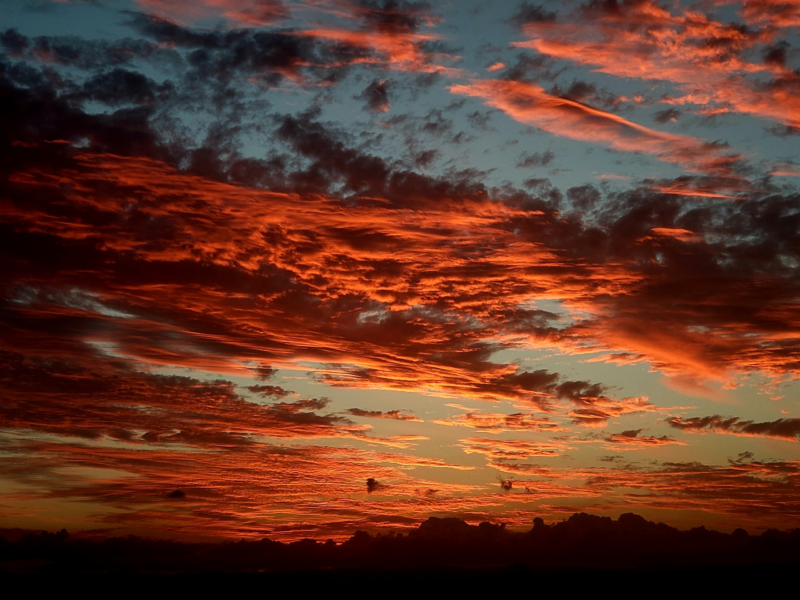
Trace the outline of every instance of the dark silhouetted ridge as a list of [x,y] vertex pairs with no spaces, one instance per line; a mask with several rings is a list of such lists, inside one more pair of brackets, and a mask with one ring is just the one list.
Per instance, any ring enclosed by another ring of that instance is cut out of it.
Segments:
[[430,518],[408,533],[372,534],[360,530],[342,544],[307,539],[286,543],[269,540],[208,543],[196,543],[128,537],[100,539],[76,539],[63,530],[57,533],[26,534],[12,542],[0,536],[0,572],[115,573],[244,572],[286,572],[326,570],[365,570],[369,572],[404,569],[513,569],[562,571],[574,569],[629,570],[776,565],[800,562],[800,528],[789,531],[769,530],[760,535],[749,535],[743,528],[727,534],[699,527],[684,532],[662,523],[654,523],[630,512],[615,519],[579,513],[564,521],[548,525],[538,517],[528,532],[512,532],[504,526],[485,522],[474,527],[457,518]]

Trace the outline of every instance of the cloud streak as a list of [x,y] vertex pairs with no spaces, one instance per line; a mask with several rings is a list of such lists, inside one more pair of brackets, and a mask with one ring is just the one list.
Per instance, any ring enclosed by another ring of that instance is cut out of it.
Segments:
[[784,418],[769,422],[756,422],[752,420],[744,420],[737,417],[725,418],[717,415],[702,417],[693,417],[685,419],[674,417],[666,421],[673,428],[692,433],[704,433],[708,432],[725,433],[744,436],[765,437],[795,441],[800,440],[800,419],[794,418]]
[[721,177],[725,184],[737,188],[748,187],[732,168],[740,157],[725,154],[725,149],[693,137],[662,132],[636,124],[619,116],[570,99],[553,96],[537,85],[507,80],[476,80],[469,84],[450,86],[451,93],[482,98],[487,105],[503,111],[516,120],[533,126],[553,134],[584,142],[599,143],[615,150],[650,154],[662,160],[680,165],[688,170]]

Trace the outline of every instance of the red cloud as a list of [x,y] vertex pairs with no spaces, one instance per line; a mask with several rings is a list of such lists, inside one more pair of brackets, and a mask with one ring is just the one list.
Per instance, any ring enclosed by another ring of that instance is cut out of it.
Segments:
[[221,16],[236,25],[245,25],[256,26],[270,24],[289,16],[289,11],[281,0],[137,0],[138,4],[145,11],[185,23]]

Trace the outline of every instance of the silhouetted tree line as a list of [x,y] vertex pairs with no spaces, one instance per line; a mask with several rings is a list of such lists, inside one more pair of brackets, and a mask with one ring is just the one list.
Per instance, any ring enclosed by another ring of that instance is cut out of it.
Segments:
[[209,543],[192,543],[131,537],[116,537],[99,540],[71,538],[65,530],[56,533],[26,534],[16,542],[0,537],[0,571],[115,572],[243,572],[330,569],[393,569],[439,567],[454,568],[491,568],[516,565],[521,568],[598,569],[661,568],[672,565],[676,567],[751,565],[800,562],[800,529],[788,531],[769,530],[758,536],[750,535],[742,528],[727,534],[700,527],[684,531],[628,513],[616,520],[581,513],[549,526],[538,517],[528,532],[513,532],[500,525],[485,522],[475,527],[455,518],[430,518],[406,534],[396,533],[372,535],[360,530],[342,544],[305,539],[287,544],[270,540]]

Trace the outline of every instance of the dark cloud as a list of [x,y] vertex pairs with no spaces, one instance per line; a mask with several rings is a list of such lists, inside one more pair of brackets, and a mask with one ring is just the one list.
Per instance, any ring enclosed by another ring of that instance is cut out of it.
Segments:
[[280,398],[287,396],[291,393],[279,386],[269,385],[255,385],[253,386],[249,386],[245,388],[254,393],[260,394],[271,397]]
[[225,447],[251,444],[250,435],[256,433],[286,437],[356,433],[362,430],[346,419],[333,415],[319,415],[311,411],[324,409],[329,399],[309,399],[267,407],[246,402],[236,394],[233,383],[225,381],[204,382],[187,377],[154,375],[133,371],[124,365],[117,365],[88,356],[81,357],[82,362],[60,358],[35,358],[6,352],[1,356],[2,389],[6,400],[0,410],[0,421],[3,427],[21,428],[88,439],[100,439],[104,437],[138,443],[181,443],[203,447]]
[[135,104],[149,104],[153,102],[157,91],[155,82],[140,73],[119,68],[112,71],[95,76],[83,85],[83,94],[87,99],[115,106],[128,103]]
[[532,23],[554,21],[556,18],[556,13],[545,9],[542,5],[532,4],[526,1],[523,1],[516,13],[507,21],[520,28],[524,28],[525,24]]
[[303,185],[307,187],[314,185],[326,190],[333,181],[342,181],[351,191],[358,192],[382,194],[389,175],[389,168],[381,158],[363,154],[346,146],[336,135],[314,120],[312,114],[307,113],[297,117],[285,116],[279,119],[277,133],[278,137],[291,145],[295,150],[313,161],[305,173],[298,174],[296,178],[298,186]]
[[426,116],[420,128],[421,132],[429,134],[436,137],[440,137],[450,132],[453,127],[453,121],[444,116],[444,110],[436,109],[431,109]]
[[602,397],[605,391],[605,387],[600,384],[583,381],[567,381],[556,386],[556,392],[559,397],[568,399],[578,404],[590,404],[596,399]]
[[579,210],[588,210],[592,208],[600,201],[601,197],[600,192],[591,185],[587,185],[572,187],[567,190],[567,196],[573,206]]
[[542,153],[535,153],[523,155],[517,165],[518,168],[526,168],[546,166],[551,163],[555,156],[551,151],[546,151]]
[[182,61],[174,49],[163,47],[146,40],[127,38],[112,40],[87,40],[72,36],[46,36],[28,37],[21,34],[16,29],[10,29],[0,34],[0,41],[11,56],[46,65],[62,65],[85,71],[94,71],[99,68],[114,68],[124,66],[132,66],[138,60],[150,60],[163,66],[174,66]]
[[610,110],[617,110],[625,105],[626,98],[618,96],[605,88],[599,87],[595,84],[575,79],[568,87],[563,87],[556,83],[552,87],[548,93],[555,97],[562,98],[589,105],[601,106]]
[[332,401],[328,398],[325,397],[317,399],[304,399],[289,403],[284,402],[273,405],[273,408],[291,412],[295,412],[319,410],[323,410]]
[[5,31],[0,35],[0,42],[8,53],[14,56],[19,56],[28,48],[28,42],[26,37],[20,34],[17,30],[12,28]]
[[422,151],[415,154],[413,158],[415,166],[421,169],[429,169],[436,159],[440,157],[441,153],[437,150],[432,149],[430,150]]
[[765,47],[763,50],[762,56],[765,63],[769,65],[784,66],[786,62],[787,52],[790,48],[790,45],[784,40],[773,45]]
[[476,128],[485,131],[489,130],[489,122],[492,116],[487,112],[483,113],[479,111],[475,111],[466,115],[466,116],[471,125]]
[[666,445],[682,444],[670,436],[641,436],[642,429],[635,430],[628,430],[611,434],[604,438],[606,442],[610,442],[610,448],[619,450],[628,447],[650,447]]
[[[61,140],[84,144],[88,141],[94,149],[122,155],[139,154],[154,157],[161,157],[165,155],[149,122],[152,113],[147,107],[127,108],[108,114],[89,115],[76,108],[72,104],[58,96],[56,91],[43,79],[33,83],[44,83],[29,90],[16,86],[0,74],[0,87],[3,91],[2,102],[4,128],[3,137],[7,145],[13,141],[38,143],[44,140]],[[66,158],[65,150],[52,148],[49,152],[33,150],[26,153],[25,160],[32,161],[42,154],[62,154],[62,164]],[[23,159],[21,155],[14,164]]]
[[754,452],[746,451],[738,454],[736,459],[733,460],[729,459],[729,463],[734,464],[744,463],[752,461],[754,458]]
[[361,417],[388,419],[404,421],[409,421],[420,422],[422,420],[412,414],[398,410],[393,410],[384,412],[375,410],[367,410],[356,408],[352,408],[347,411],[350,415]]
[[656,123],[663,124],[671,121],[676,120],[681,116],[682,112],[677,109],[672,107],[656,112],[654,116],[654,120]]
[[266,365],[261,365],[253,369],[256,378],[260,381],[268,381],[277,374],[278,370]]
[[392,84],[392,80],[379,80],[375,79],[369,84],[357,98],[365,101],[365,107],[374,112],[387,112],[391,105],[389,94],[389,90]]
[[594,97],[597,92],[597,87],[595,84],[577,80],[574,80],[566,90],[561,89],[556,83],[550,91],[552,95],[565,98],[576,101],[582,101]]
[[357,14],[365,21],[367,25],[383,33],[393,34],[414,32],[420,28],[425,21],[432,18],[431,5],[426,2],[414,2],[403,0],[356,0],[352,6]]
[[501,78],[508,81],[531,82],[529,83],[537,82],[541,80],[547,81],[551,81],[555,78],[555,74],[550,70],[552,66],[552,62],[548,57],[541,55],[517,54],[516,63],[512,64],[501,73]]
[[743,420],[737,417],[725,418],[717,415],[702,417],[695,417],[684,419],[677,417],[670,418],[666,421],[670,426],[684,431],[695,432],[710,431],[737,435],[770,437],[795,441],[800,440],[800,418],[783,418],[770,422],[757,422],[750,420]]
[[171,44],[191,51],[187,59],[196,77],[211,78],[227,82],[236,73],[258,78],[265,85],[276,86],[286,79],[334,82],[341,77],[344,68],[368,54],[368,49],[341,41],[329,40],[305,35],[293,30],[268,30],[240,29],[224,31],[193,30],[156,16],[130,12],[128,25],[141,34],[153,39],[162,44]]

